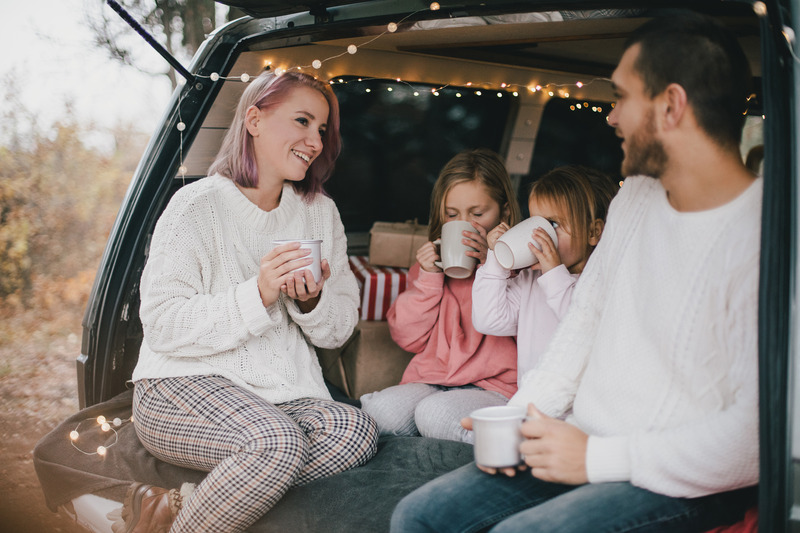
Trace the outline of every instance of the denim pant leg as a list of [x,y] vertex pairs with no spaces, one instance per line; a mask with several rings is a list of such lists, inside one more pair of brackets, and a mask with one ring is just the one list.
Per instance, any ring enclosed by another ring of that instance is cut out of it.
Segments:
[[501,475],[489,475],[479,470],[473,462],[429,482],[408,495],[397,506],[391,518],[391,533],[435,532],[440,533],[469,533],[482,531],[506,518],[573,489],[575,487],[544,482],[536,479],[527,472],[519,472],[512,478]]
[[675,498],[654,493],[625,482],[584,485],[538,505],[509,517],[491,529],[491,533],[509,533],[534,531],[544,533],[609,533],[613,532],[660,533],[681,533],[702,532],[723,525],[731,524],[741,519],[748,508],[756,502],[757,496],[755,487],[697,498]]

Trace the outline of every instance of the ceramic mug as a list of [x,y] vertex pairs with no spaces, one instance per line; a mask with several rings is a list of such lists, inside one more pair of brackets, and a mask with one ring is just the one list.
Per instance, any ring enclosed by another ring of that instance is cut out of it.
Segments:
[[474,411],[468,416],[472,417],[474,437],[474,457],[477,464],[482,466],[495,468],[516,467],[522,460],[519,448],[523,440],[521,432],[521,426],[526,417],[526,409],[522,406],[505,405],[503,406],[486,407]]
[[292,272],[300,271],[308,269],[312,274],[316,283],[319,283],[322,277],[321,264],[321,246],[322,240],[314,239],[303,240],[301,239],[284,239],[272,241],[273,246],[277,246],[288,243],[295,242],[300,242],[300,249],[307,249],[311,250],[311,254],[309,256],[305,256],[304,258],[311,257],[313,260],[312,264],[294,269]]
[[548,233],[557,248],[558,241],[555,229],[549,221],[543,217],[536,215],[522,221],[505,232],[496,242],[493,250],[496,258],[500,265],[509,270],[515,270],[532,266],[539,261],[529,248],[527,243],[532,243],[537,249],[541,250],[541,246],[533,239],[532,234],[535,229],[541,227]]
[[465,255],[467,251],[477,251],[461,242],[465,238],[462,234],[463,230],[479,233],[468,221],[455,220],[445,223],[442,227],[441,238],[433,242],[439,245],[439,253],[441,260],[434,263],[448,276],[456,279],[468,278],[474,270],[478,262],[477,258]]

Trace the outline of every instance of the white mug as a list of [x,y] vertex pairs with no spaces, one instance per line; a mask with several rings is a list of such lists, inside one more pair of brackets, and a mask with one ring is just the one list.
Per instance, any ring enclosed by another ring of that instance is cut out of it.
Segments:
[[441,260],[434,263],[448,276],[457,279],[469,278],[478,263],[478,258],[465,255],[467,251],[477,251],[461,242],[465,238],[462,234],[463,230],[479,233],[468,221],[453,220],[446,223],[442,226],[441,238],[434,242],[439,245]]
[[526,417],[526,409],[522,406],[505,405],[503,406],[486,407],[474,411],[469,415],[472,419],[474,436],[474,457],[477,464],[482,466],[495,468],[516,467],[522,459],[519,447],[523,440],[520,428]]
[[553,240],[553,244],[557,247],[558,243],[556,232],[551,223],[543,217],[535,215],[508,229],[496,242],[493,250],[496,258],[500,265],[509,270],[515,270],[528,267],[537,264],[538,260],[528,246],[531,242],[537,249],[541,250],[541,246],[532,238],[533,230],[539,227],[543,228]]
[[321,246],[322,240],[314,239],[303,240],[301,239],[283,239],[281,240],[275,240],[271,242],[276,247],[283,244],[294,242],[300,242],[300,249],[307,249],[311,250],[311,254],[302,258],[304,259],[309,257],[313,259],[312,264],[294,269],[293,272],[309,269],[312,274],[316,283],[319,283],[322,277],[321,264]]

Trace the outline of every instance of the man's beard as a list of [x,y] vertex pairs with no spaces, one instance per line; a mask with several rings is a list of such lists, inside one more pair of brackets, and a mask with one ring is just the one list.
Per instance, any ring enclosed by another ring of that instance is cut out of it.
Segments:
[[652,109],[645,118],[641,127],[627,139],[627,149],[621,168],[623,176],[643,175],[656,178],[660,178],[666,167],[668,157],[661,141],[655,138],[655,129]]

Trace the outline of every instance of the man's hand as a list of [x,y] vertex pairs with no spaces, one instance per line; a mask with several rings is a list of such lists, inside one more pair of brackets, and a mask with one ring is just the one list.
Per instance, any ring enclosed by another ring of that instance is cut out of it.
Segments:
[[545,481],[574,485],[587,483],[586,458],[588,435],[576,427],[566,422],[548,417],[539,411],[532,403],[528,405],[528,419],[522,426],[522,433],[526,440],[519,446],[525,462],[531,470],[532,475]]

